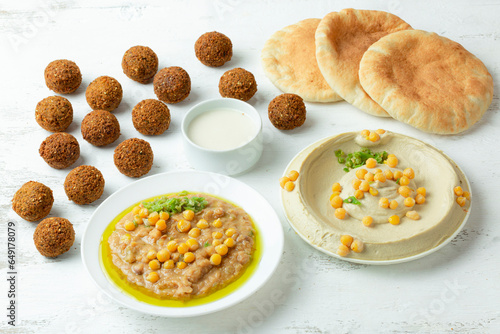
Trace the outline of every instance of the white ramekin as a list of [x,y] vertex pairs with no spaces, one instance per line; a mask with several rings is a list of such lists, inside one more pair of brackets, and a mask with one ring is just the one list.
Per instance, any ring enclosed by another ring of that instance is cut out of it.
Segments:
[[[219,173],[227,175],[234,175],[241,174],[253,167],[260,158],[263,150],[262,135],[262,121],[260,115],[254,107],[247,103],[236,99],[226,98],[218,98],[205,101],[198,104],[191,108],[186,114],[183,120],[181,128],[183,136],[184,150],[188,161],[195,169]],[[194,143],[188,136],[188,129],[190,122],[202,113],[219,108],[228,108],[240,111],[246,114],[254,122],[256,129],[255,135],[247,142],[237,147],[227,150],[213,150],[202,147]]]

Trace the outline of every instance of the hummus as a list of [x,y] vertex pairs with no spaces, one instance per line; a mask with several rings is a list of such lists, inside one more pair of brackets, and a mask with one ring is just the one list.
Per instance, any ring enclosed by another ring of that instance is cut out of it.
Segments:
[[[470,193],[469,184],[464,174],[453,161],[432,146],[410,137],[386,131],[377,142],[368,141],[358,132],[350,132],[318,141],[300,152],[290,163],[285,174],[292,170],[298,171],[300,175],[293,191],[282,191],[282,201],[287,218],[297,233],[312,245],[327,253],[336,255],[337,250],[341,244],[340,237],[345,234],[362,241],[364,248],[361,252],[350,252],[346,259],[377,261],[402,259],[416,256],[437,247],[453,237],[458,231],[468,215],[470,200],[463,206],[459,205],[453,188],[458,186]],[[398,193],[399,184],[394,180],[370,182],[370,186],[377,190],[375,195],[366,192],[363,198],[359,199],[360,205],[344,203],[343,208],[348,212],[343,220],[335,217],[335,210],[329,202],[332,185],[337,182],[343,187],[340,195],[343,200],[355,194],[352,182],[356,177],[356,170],[364,166],[346,172],[343,165],[338,162],[335,151],[340,149],[346,153],[359,151],[362,147],[369,147],[372,152],[385,151],[389,154],[394,154],[398,159],[398,166],[391,168],[384,164],[378,164],[374,169],[401,171],[409,167],[414,170],[415,176],[408,185],[412,190],[414,198],[416,188],[423,186],[426,190],[425,203],[408,207],[403,204],[405,198]],[[398,202],[397,208],[393,209],[379,207],[379,200],[382,196]],[[416,210],[420,218],[413,221],[404,214],[409,210]],[[395,215],[400,216],[400,223],[396,225],[389,224],[388,217]],[[371,216],[374,223],[370,226],[366,226],[361,222],[364,216]]]

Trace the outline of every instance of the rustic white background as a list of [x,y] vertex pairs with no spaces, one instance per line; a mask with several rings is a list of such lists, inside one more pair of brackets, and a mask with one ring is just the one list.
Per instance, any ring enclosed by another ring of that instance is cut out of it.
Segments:
[[[259,63],[259,53],[264,42],[274,31],[305,18],[316,17],[347,7],[384,10],[399,15],[414,27],[436,32],[461,43],[484,62],[492,74],[497,88],[500,62],[500,0],[396,1],[254,1],[232,0],[192,1],[1,1],[0,8],[0,166],[1,172],[0,217],[0,332],[7,333],[395,333],[500,333],[500,252],[499,193],[500,186],[499,101],[497,93],[489,110],[478,124],[464,134],[453,136],[429,135],[393,120],[370,117],[346,103],[326,104],[307,104],[307,122],[300,128],[286,133],[273,129],[267,118],[267,103],[280,92],[264,76]],[[223,72],[234,67],[243,67],[255,74],[259,90],[250,103],[259,110],[264,121],[266,148],[261,160],[252,171],[238,178],[261,192],[278,212],[285,232],[285,248],[280,267],[264,288],[247,300],[228,310],[192,319],[170,319],[145,315],[117,305],[98,290],[84,270],[80,256],[80,241],[90,215],[107,196],[134,180],[121,175],[112,164],[112,153],[118,142],[133,137],[145,138],[151,143],[156,156],[151,174],[190,168],[182,152],[180,124],[187,109],[205,99],[218,97],[217,83]],[[436,146],[455,160],[470,178],[473,194],[473,210],[465,229],[445,248],[430,256],[410,263],[384,267],[351,264],[323,255],[306,244],[293,232],[284,218],[280,204],[277,180],[291,158],[310,143],[329,135],[364,128],[383,128],[413,136]],[[103,197],[92,205],[78,206],[67,200],[62,185],[68,170],[53,170],[38,156],[38,146],[49,133],[35,123],[34,110],[39,100],[53,94],[44,84],[43,70],[50,61],[62,58],[75,60],[83,74],[83,83],[75,93],[68,96],[74,107],[74,121],[69,130],[81,143],[81,157],[77,164],[93,164],[103,172],[107,184]],[[137,44],[150,46],[159,56],[161,67],[177,65],[186,69],[192,78],[192,93],[185,102],[171,106],[172,124],[163,136],[146,138],[132,127],[131,108],[143,98],[155,98],[152,84],[143,86],[128,79],[121,71],[121,57],[128,48]],[[23,221],[11,210],[10,201],[15,191],[27,180],[38,180],[54,190],[55,202],[50,216],[67,217],[75,225],[76,239],[71,251],[55,259],[44,258],[35,249],[32,238],[36,224]],[[124,88],[124,100],[115,112],[123,129],[119,141],[107,147],[97,149],[83,140],[79,129],[82,118],[90,110],[83,97],[88,82],[101,75],[110,75],[119,80]],[[220,69],[208,68],[197,61],[193,50],[194,42],[202,33],[214,30],[227,34],[235,44],[233,60]],[[17,223],[18,319],[16,327],[7,326],[6,241],[8,220]],[[283,295],[273,300],[270,295]]]

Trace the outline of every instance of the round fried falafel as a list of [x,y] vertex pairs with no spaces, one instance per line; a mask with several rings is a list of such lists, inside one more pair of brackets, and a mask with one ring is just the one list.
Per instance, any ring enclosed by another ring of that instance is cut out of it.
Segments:
[[232,56],[232,43],[230,39],[225,35],[221,33],[215,31],[213,32],[208,32],[199,37],[195,44],[195,52],[196,56],[204,65],[212,67],[218,67],[222,66],[226,62],[231,60]]
[[119,105],[121,101],[123,96],[123,92],[121,84],[115,79],[111,77],[107,76],[101,76],[92,81],[89,85],[86,90],[86,99],[89,105],[93,109],[99,109],[109,111],[116,109]]
[[20,217],[28,221],[36,221],[46,217],[50,212],[54,201],[52,189],[39,182],[33,181],[29,181],[24,184],[15,194],[12,200],[12,208]]
[[50,135],[42,142],[39,149],[39,153],[48,165],[56,169],[62,169],[71,166],[80,157],[80,147],[76,138],[70,134],[61,132]]
[[145,135],[160,135],[169,128],[171,118],[168,107],[161,101],[153,99],[147,99],[140,102],[133,108],[132,117],[133,124],[137,131]]
[[306,108],[302,98],[295,94],[281,94],[273,99],[269,104],[268,109],[268,116],[270,121],[277,129],[284,130],[290,130],[300,126],[306,121]]
[[45,219],[38,224],[33,235],[33,239],[36,247],[40,254],[47,257],[56,257],[68,251],[74,243],[75,237],[75,232],[72,224],[67,219],[58,217],[51,217]]
[[38,124],[45,130],[53,132],[60,132],[66,130],[73,121],[73,109],[71,103],[66,98],[59,96],[50,96],[38,102],[35,111],[35,118]]
[[105,184],[104,178],[101,172],[95,167],[87,165],[83,165],[73,169],[73,170],[69,172],[64,182],[64,189],[69,200],[70,200],[79,205],[89,204],[99,199],[103,193]]
[[158,70],[158,58],[155,52],[151,48],[144,46],[134,46],[126,51],[122,59],[122,67],[124,74],[131,79],[140,83],[146,83],[152,79]]
[[113,143],[120,135],[120,126],[116,117],[111,113],[105,110],[94,110],[86,115],[82,121],[81,126],[81,131],[83,139],[95,146],[104,146]]
[[190,94],[191,86],[191,81],[187,72],[180,67],[173,66],[175,67],[162,68],[154,77],[154,91],[158,98],[160,100],[166,103],[177,103],[183,101]]
[[239,99],[239,100],[246,101],[253,97],[257,90],[257,84],[254,77],[252,73],[241,68],[236,68],[225,72],[220,79],[219,84],[219,91],[221,96],[223,97]]
[[82,76],[79,68],[74,61],[67,60],[63,59],[61,60],[55,60],[48,64],[45,70],[44,75],[46,84],[49,89],[57,93],[62,94],[66,94],[74,92],[80,85],[82,81]]
[[115,165],[122,174],[131,177],[139,177],[148,173],[152,167],[154,155],[150,145],[147,141],[136,138],[132,138],[124,141],[117,146],[114,152],[114,161]]

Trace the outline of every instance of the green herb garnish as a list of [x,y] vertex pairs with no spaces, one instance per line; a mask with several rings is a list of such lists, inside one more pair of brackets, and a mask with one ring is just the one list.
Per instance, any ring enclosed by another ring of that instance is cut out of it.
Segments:
[[185,210],[191,210],[196,213],[202,210],[206,207],[208,203],[204,197],[193,197],[189,198],[185,195],[189,194],[186,190],[178,194],[179,197],[162,197],[150,202],[143,202],[144,207],[148,209],[149,212],[155,212],[165,211],[171,214],[175,214],[181,212]]
[[338,162],[342,164],[346,162],[345,159],[345,153],[341,150],[340,149],[336,151],[335,150],[335,154],[338,159]]
[[354,204],[357,205],[361,205],[361,202],[356,199],[356,197],[352,196],[349,197],[345,199],[344,198],[344,203]]
[[209,247],[210,245],[210,243],[209,242],[205,242],[204,247]]
[[379,152],[373,152],[368,148],[363,148],[359,151],[347,154],[340,149],[335,151],[335,155],[337,159],[340,164],[345,164],[344,172],[348,172],[351,169],[357,168],[365,165],[366,159],[372,158],[376,160],[380,164],[384,162],[387,158],[389,154],[385,151]]

